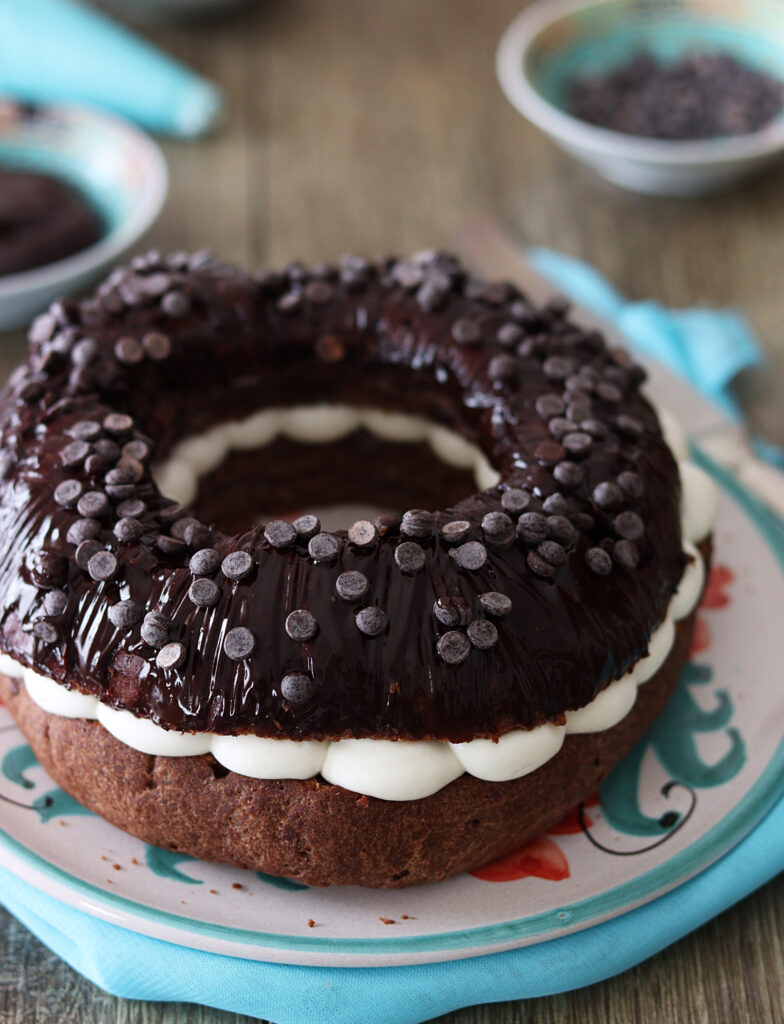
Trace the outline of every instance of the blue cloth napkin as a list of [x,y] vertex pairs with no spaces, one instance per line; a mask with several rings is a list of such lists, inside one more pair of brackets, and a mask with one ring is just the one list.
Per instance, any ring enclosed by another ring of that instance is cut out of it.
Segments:
[[153,132],[189,137],[200,135],[211,127],[222,108],[221,93],[215,86],[100,13],[73,0],[0,0],[0,93],[31,102],[46,104],[75,103],[100,107],[124,116]]
[[561,253],[543,248],[534,248],[526,254],[532,267],[569,295],[575,302],[615,325],[639,350],[658,360],[714,402],[729,416],[738,421],[742,416],[731,391],[731,381],[741,370],[762,363],[762,355],[758,344],[744,318],[735,311],[706,309],[671,310],[653,301],[628,302],[591,266]]
[[[439,964],[365,969],[297,967],[250,961],[195,951],[138,935],[64,905],[0,869],[0,901],[55,953],[103,989],[126,998],[194,1002],[287,1024],[417,1024],[463,1006],[553,994],[593,984],[640,963],[731,906],[784,869],[784,798],[744,840],[715,864],[670,893],[624,915],[574,935],[512,951]],[[627,303],[589,266],[542,248],[532,253],[533,266],[581,304],[616,324],[639,348],[660,359],[737,418],[729,387],[737,370],[760,362],[759,348],[739,314],[707,310],[671,311],[651,302]]]

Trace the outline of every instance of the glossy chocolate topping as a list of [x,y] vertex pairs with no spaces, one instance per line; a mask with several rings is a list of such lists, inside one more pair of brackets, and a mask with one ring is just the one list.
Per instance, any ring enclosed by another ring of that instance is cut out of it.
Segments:
[[97,242],[103,233],[99,216],[76,191],[65,183],[48,175],[30,171],[0,168],[0,276],[29,270],[69,256]]
[[[682,574],[678,472],[652,409],[638,390],[644,375],[626,355],[569,322],[562,302],[536,310],[512,285],[477,283],[447,254],[420,253],[409,261],[344,259],[340,268],[299,266],[253,278],[202,253],[164,257],[154,251],[113,274],[90,301],[57,304],[30,329],[30,352],[1,398],[2,458],[0,492],[0,576],[2,648],[30,667],[169,728],[304,738],[379,736],[463,740],[535,724],[582,705],[643,655]],[[501,484],[442,510],[400,509],[400,515],[326,534],[309,518],[249,527],[230,537],[159,494],[149,473],[179,439],[261,409],[320,402],[407,411],[454,429],[481,448],[501,476]]]

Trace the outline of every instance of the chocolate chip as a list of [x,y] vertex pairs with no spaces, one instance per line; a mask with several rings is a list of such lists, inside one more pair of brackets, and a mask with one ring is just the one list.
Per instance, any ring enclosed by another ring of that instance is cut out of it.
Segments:
[[441,528],[441,534],[444,540],[448,543],[456,543],[465,539],[468,535],[470,531],[470,525],[469,521],[459,520],[444,524]]
[[420,308],[427,313],[435,312],[445,304],[451,285],[450,280],[442,275],[432,275],[423,282],[416,292],[416,301]]
[[310,612],[305,609],[296,609],[289,614],[285,621],[285,629],[290,638],[296,641],[306,641],[312,639],[315,635],[318,629],[318,625],[316,619]]
[[559,396],[554,394],[543,394],[536,399],[535,408],[538,415],[545,420],[549,420],[555,417],[559,417],[563,415],[565,408],[565,404]]
[[525,543],[535,545],[545,540],[547,532],[547,520],[545,516],[539,513],[532,512],[522,513],[518,521],[516,531],[518,535]]
[[522,329],[515,323],[509,322],[502,325],[498,330],[496,334],[496,341],[503,346],[510,348],[516,347],[522,339],[524,335]]
[[332,534],[325,532],[321,532],[312,537],[308,544],[308,551],[311,557],[317,562],[327,562],[334,561],[340,553],[341,544],[339,538]]
[[[121,455],[121,449],[117,443],[107,438],[103,438],[94,443],[94,449],[95,457],[97,457],[105,463],[105,468],[119,459]],[[94,456],[90,456],[85,464],[89,471],[91,460]]]
[[519,488],[511,488],[502,494],[501,501],[502,506],[509,514],[518,515],[524,511],[530,505],[531,497],[529,493]]
[[133,428],[134,422],[132,417],[125,414],[115,412],[107,414],[102,423],[103,427],[106,431],[115,435],[121,435],[127,433]]
[[424,550],[417,543],[408,541],[401,543],[395,550],[394,555],[397,566],[402,572],[412,574],[417,573],[424,568],[426,557]]
[[280,690],[282,698],[290,704],[296,706],[304,704],[312,699],[317,688],[311,677],[303,673],[289,673],[281,679]]
[[624,495],[622,490],[618,485],[611,481],[604,481],[595,486],[592,492],[592,499],[597,506],[603,509],[611,509],[617,507],[623,503],[624,499]]
[[291,545],[297,539],[297,529],[290,523],[283,520],[276,520],[267,524],[264,530],[264,535],[269,544],[278,549],[283,549]]
[[43,588],[53,587],[59,582],[65,579],[68,572],[68,561],[65,557],[47,549],[34,549],[28,553],[28,562],[34,582],[39,586]]
[[126,543],[133,543],[139,540],[145,531],[144,527],[137,519],[129,517],[124,517],[117,520],[113,528],[113,532],[119,541]]
[[392,275],[395,281],[408,292],[420,287],[425,278],[425,273],[423,269],[411,262],[405,261],[398,261],[395,265],[392,271]]
[[80,440],[75,440],[64,446],[60,453],[60,458],[63,465],[69,467],[80,465],[90,453],[90,446],[87,442]]
[[561,515],[552,515],[548,516],[546,524],[547,536],[549,540],[557,541],[559,544],[568,545],[574,540],[576,532],[575,528],[571,522],[565,517]]
[[590,435],[581,431],[574,431],[565,435],[561,442],[563,446],[570,455],[574,457],[580,457],[585,455],[590,451],[593,441]]
[[250,553],[242,550],[238,550],[230,553],[222,560],[221,567],[224,576],[234,581],[238,581],[248,576],[254,568],[254,560]]
[[573,372],[574,366],[573,360],[562,356],[554,355],[549,357],[543,362],[542,370],[545,376],[550,380],[557,381],[564,380]]
[[599,547],[592,547],[587,550],[585,554],[585,560],[588,567],[591,571],[598,575],[607,575],[611,572],[612,566],[612,560],[610,556],[606,551]]
[[68,603],[68,599],[66,594],[63,590],[57,589],[52,589],[45,594],[44,601],[44,610],[46,615],[51,616],[59,616],[65,611]]
[[550,515],[557,515],[561,516],[566,514],[568,510],[568,504],[564,496],[559,492],[554,492],[545,499],[542,506],[544,512]]
[[300,309],[303,303],[303,299],[302,292],[298,289],[294,289],[285,293],[276,300],[276,307],[279,312],[285,315],[292,315]]
[[615,563],[628,570],[635,569],[639,562],[639,552],[637,547],[631,540],[618,540],[614,545],[612,553],[612,557]]
[[644,428],[640,421],[635,418],[622,413],[616,418],[615,423],[617,430],[624,436],[630,439],[635,439],[641,435]]
[[549,420],[548,425],[548,429],[552,436],[558,441],[574,430],[574,423],[565,417],[557,416]]
[[451,334],[454,340],[460,344],[465,345],[470,345],[478,343],[481,339],[481,329],[478,322],[467,317],[463,317],[454,321],[451,328]]
[[295,519],[292,524],[299,539],[308,539],[320,531],[321,526],[320,521],[317,516],[310,514],[306,514]]
[[512,608],[512,601],[508,596],[498,592],[491,591],[480,595],[479,600],[481,607],[489,614],[500,617],[509,613]]
[[624,511],[617,515],[613,521],[613,527],[618,536],[626,540],[633,541],[640,539],[644,533],[644,524],[640,516],[636,513],[632,511]]
[[357,628],[364,634],[371,637],[378,636],[386,630],[388,623],[388,617],[386,612],[375,606],[370,606],[360,610],[355,617]]
[[172,556],[180,556],[186,549],[186,545],[184,541],[176,539],[164,534],[158,534],[155,538],[155,546],[164,554]]
[[160,669],[173,669],[179,667],[184,662],[186,654],[186,648],[181,642],[169,642],[160,649],[156,657],[156,663]]
[[78,480],[72,479],[67,479],[58,484],[54,491],[54,502],[64,508],[71,508],[75,506],[83,491],[83,486]]
[[145,353],[152,361],[162,361],[168,358],[171,352],[172,344],[169,336],[160,332],[149,332],[142,337],[142,346]]
[[335,292],[334,287],[325,281],[317,280],[308,283],[305,287],[305,298],[310,302],[317,305],[323,305],[332,301]]
[[621,390],[615,385],[605,380],[597,384],[595,391],[598,397],[608,404],[616,404],[620,402],[623,396]]
[[116,469],[110,472],[122,472],[130,478],[124,482],[139,482],[144,475],[144,468],[141,462],[124,454],[117,464]]
[[223,648],[225,653],[231,660],[240,661],[249,657],[255,649],[256,641],[253,633],[247,627],[236,627],[228,631],[224,639]]
[[450,555],[461,568],[471,571],[475,571],[483,567],[487,560],[487,552],[485,547],[482,543],[475,541],[471,541],[450,550]]
[[97,551],[89,560],[87,566],[87,570],[92,579],[98,582],[110,580],[115,576],[118,569],[118,562],[116,557],[111,551]]
[[553,468],[553,475],[556,481],[563,486],[569,489],[573,489],[581,484],[584,478],[584,470],[577,464],[570,461],[561,461]]
[[434,518],[431,512],[421,509],[407,510],[403,515],[400,527],[401,532],[412,537],[422,539],[430,537],[432,534],[434,523]]
[[144,462],[148,457],[150,453],[149,445],[145,442],[141,440],[132,440],[124,445],[122,449],[123,457],[132,458],[140,462]]
[[102,491],[90,491],[83,494],[79,499],[77,503],[77,509],[80,515],[84,517],[96,517],[101,515],[107,511],[109,507],[109,502],[107,497]]
[[129,629],[136,625],[140,620],[142,615],[142,609],[138,602],[128,598],[128,600],[123,600],[111,606],[108,611],[108,616],[113,625],[119,629]]
[[117,361],[125,365],[132,365],[137,364],[143,360],[144,356],[144,351],[140,343],[136,338],[129,336],[123,336],[115,343],[114,352]]
[[594,518],[589,514],[582,512],[578,512],[571,515],[571,521],[575,528],[584,532],[589,532],[594,528],[595,522]]
[[212,607],[216,605],[220,598],[220,587],[212,580],[202,576],[194,580],[189,589],[188,594],[191,601],[198,607]]
[[221,558],[218,552],[210,547],[194,552],[189,562],[189,568],[191,573],[196,576],[209,576],[216,572],[221,562]]
[[338,594],[343,600],[350,601],[355,601],[363,599],[369,591],[369,582],[366,576],[358,571],[350,571],[340,574],[337,579],[335,586]]
[[579,425],[581,430],[587,433],[595,439],[602,439],[607,436],[608,431],[606,425],[601,421],[593,418],[589,418],[581,421]]
[[78,544],[74,554],[74,560],[78,567],[86,571],[88,567],[89,560],[97,552],[104,550],[103,545],[96,540],[89,539]]
[[171,285],[171,277],[165,273],[154,273],[142,279],[142,287],[145,294],[149,297],[154,299],[160,297]]
[[170,528],[170,532],[172,536],[179,540],[186,540],[185,534],[192,525],[200,525],[197,519],[190,516],[183,516],[175,521]]
[[121,517],[137,518],[143,515],[146,510],[146,503],[140,499],[136,498],[132,498],[124,501],[119,504],[116,509],[117,514]]
[[90,441],[99,437],[102,431],[101,425],[96,421],[86,420],[75,423],[67,432],[72,437],[77,440]]
[[491,358],[487,371],[489,379],[495,383],[512,382],[517,378],[518,371],[520,367],[519,361],[514,357],[508,354],[501,354]]
[[482,528],[487,542],[495,546],[505,546],[512,543],[514,539],[514,525],[511,519],[505,512],[493,511],[485,515],[482,520]]
[[92,454],[87,457],[84,464],[84,468],[88,475],[92,477],[98,477],[105,473],[110,463],[106,460],[97,454]]
[[556,568],[534,551],[530,551],[526,557],[527,565],[534,574],[542,578],[552,578],[555,574]]
[[638,498],[642,496],[644,488],[642,478],[636,472],[630,471],[625,471],[620,473],[617,479],[618,483],[625,494],[632,498]]
[[564,458],[565,450],[560,443],[555,440],[544,440],[537,445],[534,451],[535,456],[542,464],[553,464],[558,462]]
[[66,537],[68,543],[78,545],[87,540],[93,540],[97,538],[101,531],[100,523],[96,520],[91,518],[81,518],[74,521],[69,528]]
[[538,555],[552,566],[559,567],[565,564],[567,560],[566,552],[560,544],[552,540],[546,540],[536,547],[536,554]]
[[455,596],[442,596],[435,599],[433,606],[433,613],[437,620],[444,625],[451,627],[461,625],[465,625],[470,621],[471,615],[469,604],[463,598]]
[[106,473],[104,480],[106,484],[111,486],[131,484],[135,483],[134,474],[128,466],[124,466],[113,469]]
[[479,649],[486,650],[491,648],[498,642],[498,632],[496,626],[488,620],[484,619],[475,619],[468,625],[467,630],[468,637],[472,645]]
[[54,316],[49,313],[43,313],[34,320],[28,334],[29,340],[36,344],[41,344],[51,339],[57,327],[57,322]]
[[40,620],[33,625],[33,634],[41,641],[46,644],[55,644],[59,638],[59,631],[55,625],[45,620]]
[[470,652],[471,645],[469,639],[465,634],[455,631],[449,631],[441,636],[437,643],[437,653],[444,662],[451,665],[456,665],[465,661]]
[[350,542],[358,546],[363,547],[372,544],[376,540],[377,534],[376,526],[372,522],[365,520],[358,520],[351,525],[348,530],[348,538]]
[[168,316],[175,318],[181,318],[187,315],[190,311],[191,305],[190,301],[186,295],[180,291],[172,290],[163,296],[160,303],[161,310]]

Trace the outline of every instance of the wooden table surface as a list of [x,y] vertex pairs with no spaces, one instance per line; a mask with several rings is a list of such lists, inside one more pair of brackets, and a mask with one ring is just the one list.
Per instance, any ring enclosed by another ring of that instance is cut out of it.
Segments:
[[[465,221],[477,216],[496,218],[524,243],[549,245],[590,260],[630,297],[651,297],[670,305],[735,305],[746,311],[768,356],[767,371],[747,371],[739,390],[752,424],[778,443],[784,442],[784,289],[784,172],[774,172],[728,196],[693,202],[642,200],[604,185],[552,147],[505,102],[495,82],[492,56],[502,29],[521,6],[521,0],[383,0],[265,0],[232,19],[207,26],[143,28],[150,37],[223,84],[229,99],[229,117],[222,131],[203,143],[164,143],[172,175],[171,197],[150,241],[164,248],[212,247],[217,253],[247,265],[334,257],[344,251],[405,253],[422,247],[451,246]],[[621,1024],[632,1021],[779,1024],[784,1018],[784,877],[636,969],[586,990],[555,997],[466,1009],[442,1018],[455,1024],[546,1022]],[[105,995],[62,964],[8,915],[0,912],[0,1023],[79,1024],[190,1022],[201,1024],[240,1024],[251,1019],[201,1008],[127,1002]],[[22,338],[4,339],[0,368],[7,371],[22,352]]]

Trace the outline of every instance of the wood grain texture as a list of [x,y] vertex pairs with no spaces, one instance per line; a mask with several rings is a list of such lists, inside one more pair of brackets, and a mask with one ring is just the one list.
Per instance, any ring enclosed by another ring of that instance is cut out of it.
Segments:
[[[642,200],[602,184],[550,145],[507,104],[494,81],[493,56],[498,37],[523,0],[383,0],[263,0],[235,19],[206,26],[144,29],[148,36],[224,85],[231,110],[224,130],[202,143],[165,143],[172,176],[172,195],[149,241],[164,248],[211,248],[248,266],[333,256],[348,249],[372,253],[450,245],[464,219],[481,215],[498,218],[524,243],[551,245],[592,262],[632,298],[650,297],[672,305],[738,305],[747,313],[767,353],[768,368],[746,373],[739,390],[752,424],[774,441],[784,442],[784,295],[779,282],[784,256],[784,171],[775,171],[727,196],[699,202]],[[784,1014],[784,878],[779,878],[702,929],[630,972],[585,990],[545,999],[466,1009],[442,1018],[450,1024],[627,1024],[631,1021],[780,1024]],[[181,1024],[246,1024],[251,1018],[185,1005],[131,1003],[105,995],[62,964],[10,917],[0,910],[0,1024]],[[24,350],[19,335],[0,346],[0,373],[7,374]]]

